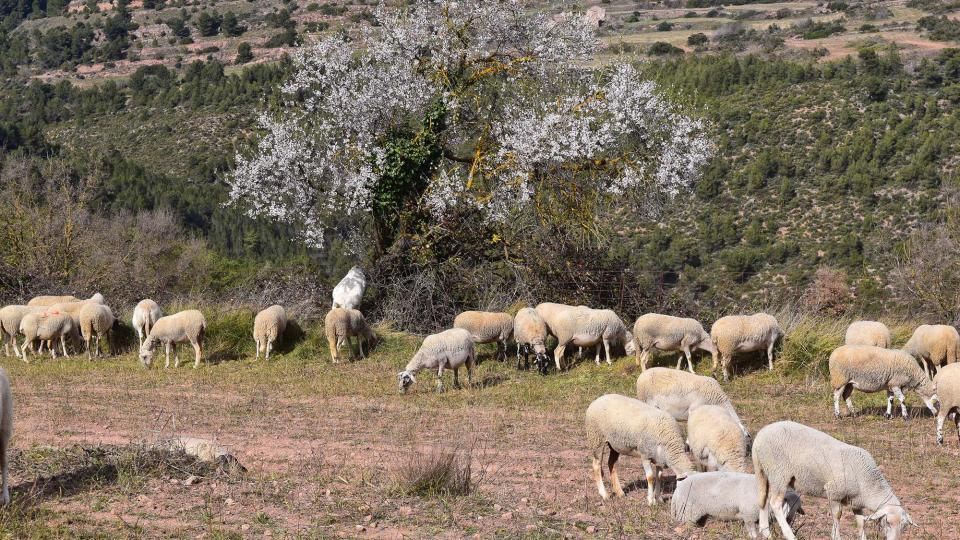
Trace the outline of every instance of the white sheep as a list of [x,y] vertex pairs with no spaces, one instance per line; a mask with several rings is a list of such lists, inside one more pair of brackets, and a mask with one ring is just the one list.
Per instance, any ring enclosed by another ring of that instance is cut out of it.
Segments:
[[749,432],[738,416],[732,402],[715,379],[669,368],[655,367],[642,372],[637,378],[636,389],[638,399],[650,405],[663,410],[678,420],[687,420],[694,409],[706,405],[717,405],[723,407],[737,422],[745,436],[749,437]]
[[729,367],[735,353],[740,353],[766,350],[769,370],[773,369],[775,343],[783,337],[783,332],[775,318],[767,313],[757,313],[752,315],[742,315],[726,316],[719,319],[713,324],[710,334],[719,354],[714,356],[713,369],[715,374],[718,366],[717,357],[722,365],[724,382],[729,380]]
[[93,303],[88,303],[79,310],[78,314],[80,325],[80,332],[85,343],[88,359],[91,359],[91,348],[90,343],[92,338],[96,335],[96,352],[98,358],[102,356],[101,342],[101,338],[109,336],[115,321],[115,317],[109,307],[101,304]]
[[20,331],[25,337],[21,350],[21,358],[28,363],[27,349],[32,347],[34,340],[41,340],[41,345],[37,353],[43,353],[43,342],[47,343],[52,357],[56,359],[56,348],[53,341],[59,338],[64,356],[69,358],[66,345],[67,337],[78,337],[79,330],[74,320],[70,315],[53,310],[29,313],[21,320]]
[[[353,336],[357,338],[357,348],[361,357],[365,359],[371,347],[376,341],[376,335],[360,311],[354,309],[334,308],[325,315],[324,329],[328,342],[332,363],[339,363],[339,350],[345,342],[350,351],[351,361],[356,359],[352,341]],[[367,346],[367,354],[364,353],[364,342]]]
[[952,417],[957,429],[958,441],[960,441],[960,364],[955,363],[945,366],[938,371],[933,381],[937,392],[939,407],[937,414],[937,422],[936,435],[938,444],[943,446],[943,426],[945,419]]
[[510,314],[501,312],[466,311],[459,314],[454,321],[453,327],[468,330],[477,344],[492,343],[497,343],[496,360],[505,360],[508,343],[512,336],[514,323],[513,318]]
[[936,387],[908,352],[866,345],[844,345],[833,351],[829,359],[829,369],[831,385],[834,392],[834,410],[836,418],[840,417],[840,404],[841,396],[845,401],[848,413],[853,413],[852,393],[854,389],[869,393],[885,390],[888,394],[886,417],[892,418],[892,407],[894,396],[899,399],[903,418],[907,420],[908,416],[903,390],[914,390],[921,396],[929,409],[936,415],[935,403],[937,399]]
[[602,345],[605,352],[607,365],[612,364],[610,353],[610,346],[618,344],[625,344],[627,339],[627,330],[621,319],[612,310],[604,309],[594,309],[581,306],[572,309],[561,311],[554,320],[553,331],[558,341],[554,354],[555,363],[558,371],[562,370],[561,363],[566,347],[571,344],[582,347],[596,346],[595,363],[600,366],[600,346]]
[[752,450],[753,465],[758,485],[759,528],[764,537],[770,538],[769,514],[772,509],[786,540],[796,540],[783,510],[786,493],[791,488],[801,496],[819,497],[829,499],[834,520],[832,538],[836,540],[840,538],[840,520],[843,505],[849,505],[856,517],[860,538],[865,539],[864,522],[878,520],[888,540],[899,540],[903,529],[913,522],[886,480],[870,453],[861,448],[847,444],[813,428],[790,421],[781,421],[766,426],[757,433]]
[[336,308],[357,309],[361,302],[366,286],[366,277],[361,268],[354,266],[341,281],[337,284],[333,290],[332,295],[333,302],[332,307]]
[[105,304],[105,299],[103,295],[99,293],[96,293],[88,299],[84,300],[69,295],[57,296],[38,296],[33,298],[28,302],[27,306],[34,306],[49,307],[57,304],[77,302],[90,302],[102,304]]
[[173,347],[175,361],[174,367],[178,368],[180,363],[177,348],[177,343],[190,342],[195,352],[194,369],[198,368],[201,361],[203,343],[207,325],[203,314],[197,310],[186,310],[158,319],[147,336],[139,350],[139,358],[144,365],[149,368],[152,364],[154,349],[161,343],[165,346],[166,362],[165,367],[170,368],[170,352]]
[[587,409],[585,419],[587,443],[591,451],[593,475],[598,490],[603,500],[609,497],[604,485],[602,475],[602,460],[605,449],[609,449],[608,466],[611,486],[615,496],[624,496],[615,466],[621,454],[641,458],[646,477],[648,492],[647,501],[652,507],[660,499],[661,483],[661,468],[670,467],[679,481],[693,471],[693,465],[685,451],[684,442],[679,425],[669,414],[630,397],[614,394],[606,394],[594,400]]
[[529,369],[529,356],[532,351],[536,358],[536,364],[541,374],[546,374],[549,364],[548,356],[546,354],[546,339],[548,334],[545,322],[535,309],[527,307],[520,310],[513,319],[513,337],[517,345],[517,369],[521,369],[521,352],[523,356],[523,369]]
[[960,347],[960,335],[955,327],[948,325],[920,325],[915,331],[903,348],[922,364],[927,375],[932,378],[938,368],[944,365],[955,363],[957,359],[957,352]]
[[98,293],[89,299],[83,300],[79,300],[54,304],[48,307],[48,311],[57,311],[69,314],[73,319],[75,325],[79,328],[80,322],[79,314],[81,309],[85,306],[90,304],[99,305],[105,305],[101,294]]
[[24,316],[30,313],[44,311],[46,307],[38,306],[11,305],[0,308],[0,330],[4,344],[4,354],[9,357],[9,346],[12,342],[15,357],[20,357],[21,353],[17,341],[17,337],[20,332],[20,324]]
[[144,338],[149,334],[152,327],[164,314],[157,303],[151,299],[143,299],[134,307],[131,323],[137,334],[140,348],[142,347]]
[[287,316],[283,307],[279,305],[274,305],[260,311],[255,317],[253,332],[253,336],[256,347],[256,352],[255,359],[259,359],[261,348],[265,353],[265,360],[269,361],[269,357],[274,343],[284,333],[287,323]]
[[475,359],[475,344],[468,330],[453,328],[426,337],[418,350],[402,372],[398,373],[399,391],[404,394],[415,381],[414,374],[423,369],[435,370],[437,378],[437,392],[443,392],[444,388],[442,378],[444,370],[449,369],[453,371],[453,380],[455,389],[459,387],[458,373],[459,368],[465,365],[467,370],[468,386],[472,386],[472,375]]
[[[577,307],[588,307],[586,306],[575,306],[564,304],[548,302],[537,304],[535,310],[544,321],[548,333],[556,337],[553,327],[556,323],[557,317],[563,312],[569,309],[573,309]],[[582,357],[582,347],[578,347],[577,359]]]
[[[702,527],[709,518],[720,521],[742,521],[749,538],[757,538],[757,526],[759,515],[757,484],[755,475],[741,472],[718,471],[694,474],[677,483],[671,502],[671,513],[674,520]],[[800,498],[794,491],[788,491],[785,496],[783,512],[787,515],[787,522],[791,524],[796,514],[804,515]]]
[[692,351],[696,349],[701,349],[710,353],[715,358],[717,354],[717,350],[710,336],[699,322],[691,318],[683,318],[654,313],[648,313],[638,318],[635,323],[633,331],[637,365],[645,370],[652,350],[656,349],[666,352],[680,352],[682,356],[678,358],[677,369],[681,369],[683,357],[687,360],[689,371],[693,374]]
[[704,405],[694,408],[689,414],[687,424],[687,443],[694,458],[700,465],[701,470],[745,472],[747,468],[748,438],[742,430],[739,419],[732,415],[726,407],[715,405]]
[[891,332],[887,326],[882,322],[874,321],[861,320],[852,322],[848,327],[845,334],[844,345],[870,345],[885,348],[890,348],[892,341]]
[[0,368],[0,469],[2,469],[2,501],[4,506],[8,506],[10,502],[8,471],[8,455],[9,443],[13,430],[13,401],[9,378],[4,370]]

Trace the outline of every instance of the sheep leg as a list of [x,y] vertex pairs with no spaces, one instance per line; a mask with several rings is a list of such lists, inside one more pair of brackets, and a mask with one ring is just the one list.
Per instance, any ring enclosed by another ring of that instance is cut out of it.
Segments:
[[695,373],[694,367],[692,361],[692,354],[688,346],[683,349],[683,354],[686,358],[688,367],[690,373]]
[[608,467],[610,478],[611,487],[615,495],[621,497],[625,496],[621,486],[615,466],[619,458],[619,453],[611,447],[609,450],[608,461]]
[[612,363],[610,353],[610,345],[609,340],[605,338],[603,341],[603,345],[605,353],[606,361],[607,365],[612,365]]
[[842,506],[840,502],[831,501],[831,514],[833,518],[833,525],[831,535],[831,540],[841,540],[840,531],[840,520],[842,516]]
[[595,347],[595,362],[598,367],[600,364],[600,349],[601,345],[602,344],[598,343]]
[[774,351],[775,341],[769,344],[767,349],[768,365],[768,370],[772,371],[774,366],[773,367],[774,361]]
[[637,361],[637,366],[641,367],[641,371],[645,371],[650,354],[650,349],[646,349],[642,351],[642,353],[638,352]]
[[[942,446],[944,441],[943,436],[943,427],[946,417],[943,410],[937,415],[936,439],[938,445]],[[958,433],[958,437],[960,437],[960,433]]]
[[13,347],[14,353],[16,357],[20,357],[19,346],[18,346],[16,334],[14,334],[10,336],[10,337],[13,343]]
[[20,357],[22,361],[29,364],[29,360],[27,354],[27,349],[30,344],[25,338],[21,351],[21,355]]
[[887,393],[887,407],[886,411],[885,416],[888,419],[892,418],[892,410],[894,395],[892,391],[888,390]]
[[663,499],[662,495],[663,481],[663,469],[658,466],[654,463],[655,470],[654,491],[654,495],[657,502],[662,502]]
[[955,412],[953,416],[953,417],[957,431],[958,443],[960,443],[960,413]]
[[656,477],[654,464],[649,460],[644,460],[643,465],[647,486],[648,495],[647,500],[649,506],[653,506],[656,504],[655,493]]
[[859,514],[855,514],[855,517],[858,529],[859,537],[860,540],[867,540],[867,538],[864,527],[866,519],[866,516]]
[[561,360],[563,357],[565,349],[565,344],[559,344],[554,353],[556,366],[558,372],[562,371]]
[[437,373],[437,385],[436,392],[440,393],[444,392],[444,387],[442,378],[444,367],[440,366]]
[[776,493],[770,500],[770,506],[774,514],[781,529],[782,534],[786,540],[797,540],[790,526],[787,521],[784,511],[784,493]]
[[[517,346],[516,354],[517,364],[517,369],[519,372],[522,368],[521,365],[521,349],[524,348],[523,346],[518,343]],[[525,348],[524,351],[525,353]]]
[[637,367],[641,367],[641,357],[643,353],[644,352],[640,349],[642,348],[638,346],[636,347],[635,348],[635,359],[636,365]]
[[473,388],[472,378],[473,372],[473,361],[469,359],[466,363],[467,377],[468,382],[467,383],[468,388]]
[[136,330],[138,338],[139,346],[139,348],[142,348],[143,344],[143,334],[141,328],[137,327]]
[[168,341],[164,346],[165,346],[165,351],[166,361],[165,368],[169,368],[170,366],[170,349],[171,345]]
[[755,539],[758,537],[757,529],[757,525],[752,521],[748,520],[744,520],[744,527],[746,531],[748,538]]
[[452,369],[453,373],[453,383],[454,389],[460,389],[461,387],[460,382],[459,384],[458,374],[459,368],[458,367]]
[[266,342],[265,353],[265,361],[269,361],[270,358],[270,354],[272,350],[272,341],[268,338]]
[[595,448],[592,457],[592,466],[594,479],[600,496],[605,500],[609,498],[609,495],[604,485],[602,477],[602,467],[601,460],[603,452],[603,447],[606,443]]
[[259,360],[259,358],[261,347],[261,343],[259,340],[255,339],[255,346],[256,350],[255,355],[255,360]]
[[102,357],[101,334],[100,336],[99,332],[96,337],[97,342],[96,351],[97,357],[100,358]]
[[905,397],[900,387],[894,387],[893,390],[900,403],[901,411],[903,420],[908,420],[909,418],[908,412],[907,408],[905,404]]
[[195,356],[194,369],[198,368],[201,362],[202,352],[202,345],[198,342],[192,342],[193,347],[195,351]]
[[[52,342],[48,340],[47,343],[48,351],[50,352],[52,359],[56,359],[57,355],[56,354],[56,348],[52,343]],[[43,343],[41,343],[42,347]]]
[[727,356],[722,359],[723,378],[724,382],[729,382],[729,366],[732,360],[732,356]]

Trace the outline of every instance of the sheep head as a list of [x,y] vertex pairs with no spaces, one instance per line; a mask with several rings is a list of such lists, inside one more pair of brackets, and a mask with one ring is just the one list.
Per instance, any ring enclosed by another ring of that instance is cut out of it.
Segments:
[[402,394],[406,393],[409,387],[415,382],[415,378],[412,372],[408,371],[403,371],[398,374],[399,392]]

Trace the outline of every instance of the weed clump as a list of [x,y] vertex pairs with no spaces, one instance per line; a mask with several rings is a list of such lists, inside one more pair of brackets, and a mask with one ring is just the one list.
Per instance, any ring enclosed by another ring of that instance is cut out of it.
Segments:
[[468,495],[475,489],[477,481],[473,477],[473,462],[472,449],[464,450],[458,448],[438,447],[425,452],[412,452],[398,473],[396,489],[400,494],[430,498]]

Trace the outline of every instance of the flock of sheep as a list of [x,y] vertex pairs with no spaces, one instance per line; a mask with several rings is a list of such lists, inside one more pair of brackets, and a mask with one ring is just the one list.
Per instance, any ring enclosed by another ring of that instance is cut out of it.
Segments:
[[[426,337],[398,378],[400,393],[406,393],[420,370],[435,372],[438,392],[443,390],[443,372],[452,370],[454,386],[459,386],[458,369],[465,366],[470,385],[478,343],[496,343],[498,359],[506,359],[509,340],[516,343],[517,369],[529,369],[531,353],[540,372],[546,375],[551,364],[547,349],[548,336],[555,337],[552,364],[561,372],[567,348],[595,348],[594,361],[611,363],[611,347],[622,347],[642,369],[636,384],[636,398],[613,394],[601,395],[587,408],[585,422],[594,479],[601,498],[609,498],[602,475],[604,452],[613,495],[624,496],[616,468],[620,455],[638,456],[643,462],[650,506],[661,500],[663,469],[672,469],[678,481],[671,503],[672,515],[679,521],[702,525],[706,518],[743,521],[749,537],[770,536],[769,516],[772,511],[786,539],[795,539],[790,523],[801,507],[800,496],[822,497],[830,500],[834,522],[832,538],[838,539],[842,506],[851,506],[862,539],[865,521],[878,521],[888,539],[897,539],[911,519],[869,453],[802,424],[782,421],[761,428],[754,440],[716,379],[694,373],[692,353],[699,349],[711,354],[714,376],[720,368],[728,381],[734,354],[763,350],[772,370],[775,344],[785,335],[775,317],[765,313],[718,318],[709,333],[694,319],[651,313],[638,317],[631,332],[614,311],[546,302],[516,313],[466,311],[455,318],[452,328]],[[908,418],[904,392],[916,392],[936,417],[936,440],[943,445],[943,422],[951,416],[960,437],[960,364],[956,364],[960,335],[951,325],[920,325],[902,349],[891,349],[890,329],[876,321],[857,321],[848,328],[844,344],[831,353],[829,367],[836,417],[840,417],[840,400],[853,413],[852,392],[888,392],[886,416],[891,418],[894,396],[899,400],[903,418]],[[10,346],[25,362],[37,341],[55,357],[58,343],[66,357],[68,337],[82,336],[88,357],[101,354],[100,339],[108,336],[116,318],[99,293],[84,301],[71,296],[44,296],[0,309],[0,329],[8,357]],[[156,302],[146,299],[136,305],[131,321],[140,341],[139,358],[149,368],[156,348],[163,343],[168,367],[171,347],[178,367],[177,343],[191,343],[195,352],[194,368],[201,362],[206,323],[200,310],[187,310],[165,317]],[[346,344],[354,360],[354,337],[360,357],[366,356],[378,337],[358,309],[367,283],[362,270],[354,267],[333,291],[333,306],[324,319],[332,362],[339,363],[339,350]],[[267,359],[288,323],[283,306],[274,305],[256,314],[253,332],[257,359],[262,351]],[[6,449],[12,427],[12,402],[7,375],[0,370],[0,451],[4,504],[9,502]],[[676,369],[646,367],[653,350],[680,353]]]

